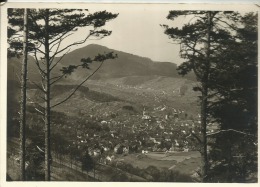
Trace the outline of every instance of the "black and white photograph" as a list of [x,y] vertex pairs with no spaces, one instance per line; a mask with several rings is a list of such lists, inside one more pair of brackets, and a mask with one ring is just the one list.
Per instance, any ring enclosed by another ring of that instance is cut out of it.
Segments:
[[221,5],[155,4],[78,3],[57,4],[45,3],[7,3],[1,10],[1,81],[6,87],[6,94],[1,99],[1,111],[5,111],[1,121],[1,139],[5,144],[1,151],[5,161],[0,163],[5,172],[5,184],[16,182],[43,182],[47,181],[66,182],[135,182],[164,184],[187,183],[258,183],[258,41],[259,5]]

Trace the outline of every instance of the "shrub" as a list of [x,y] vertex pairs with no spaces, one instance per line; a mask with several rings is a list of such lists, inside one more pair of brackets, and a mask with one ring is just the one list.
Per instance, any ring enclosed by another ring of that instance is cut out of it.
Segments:
[[127,175],[121,172],[117,171],[114,173],[113,173],[110,179],[112,181],[117,181],[124,182],[129,181]]
[[133,106],[126,105],[126,106],[121,107],[124,108],[122,109],[133,111],[134,110]]

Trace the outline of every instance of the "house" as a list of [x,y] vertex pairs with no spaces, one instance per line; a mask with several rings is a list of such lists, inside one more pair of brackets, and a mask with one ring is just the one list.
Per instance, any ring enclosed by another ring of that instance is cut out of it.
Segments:
[[104,120],[100,122],[102,123],[101,124],[103,125],[108,123],[108,122]]
[[151,118],[151,116],[147,115],[145,109],[143,111],[142,119],[145,120],[150,120]]
[[100,149],[96,149],[94,150],[93,151],[93,156],[95,157],[101,155],[101,150]]
[[147,115],[143,115],[142,118],[144,120],[150,120],[151,118],[151,117]]
[[129,152],[129,147],[123,147],[123,152],[124,154],[128,154]]
[[114,157],[112,156],[108,156],[107,155],[106,160],[110,162],[112,161]]
[[161,129],[165,129],[165,127],[161,124],[159,124],[159,128]]
[[155,139],[154,138],[154,143],[160,145],[161,143],[161,139],[159,138]]
[[106,152],[110,150],[108,147],[103,147],[104,151]]
[[94,154],[94,150],[92,148],[88,148],[88,154],[91,156],[95,155]]
[[131,152],[137,152],[138,150],[138,145],[136,144],[133,145],[132,144],[129,148]]
[[159,111],[163,111],[166,110],[166,106],[165,106]]
[[157,152],[161,152],[162,150],[163,149],[159,148],[158,147]]
[[177,146],[178,148],[179,144],[178,142],[175,138],[174,142],[175,140],[175,146]]
[[168,151],[167,148],[163,148],[162,151],[164,152]]
[[121,144],[117,144],[114,148],[114,152],[117,154],[122,154],[123,152],[123,147],[125,147]]
[[173,145],[169,150],[169,152],[175,152],[175,149]]
[[153,152],[156,152],[158,148],[157,148],[156,144],[152,149]]
[[189,148],[185,148],[184,147],[183,152],[189,152]]

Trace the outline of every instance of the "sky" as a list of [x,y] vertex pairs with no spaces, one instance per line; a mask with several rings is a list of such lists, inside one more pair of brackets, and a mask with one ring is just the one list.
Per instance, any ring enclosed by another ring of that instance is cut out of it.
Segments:
[[[182,60],[179,57],[179,45],[173,44],[171,39],[169,39],[167,35],[164,34],[164,30],[159,24],[172,24],[172,21],[167,20],[166,17],[168,14],[170,9],[166,6],[163,8],[154,5],[146,6],[138,6],[126,5],[124,6],[113,6],[103,7],[100,9],[89,9],[90,12],[94,12],[94,10],[105,10],[109,11],[113,13],[119,13],[117,18],[109,22],[104,28],[112,31],[111,35],[100,40],[88,40],[85,44],[77,47],[82,47],[91,43],[98,44],[105,46],[109,48],[149,58],[155,61],[170,62],[180,64]],[[76,34],[69,39],[73,40],[78,40],[83,39],[87,33],[86,29],[80,29]]]
[[[179,27],[188,22],[192,18],[188,17],[182,17],[172,21],[166,18],[170,10],[236,10],[240,11],[241,10],[245,11],[248,9],[252,10],[252,5],[218,5],[178,4],[140,4],[142,3],[136,4],[113,4],[109,3],[103,4],[96,3],[88,4],[82,4],[72,3],[70,4],[58,4],[59,8],[77,8],[88,9],[90,13],[106,10],[106,11],[119,14],[117,18],[107,23],[103,28],[112,31],[111,35],[100,40],[89,40],[84,44],[73,47],[70,51],[83,47],[90,44],[97,44],[105,46],[109,48],[149,58],[155,61],[166,62],[171,62],[180,65],[184,60],[179,57],[180,44],[174,44],[172,40],[164,32],[164,28],[159,25],[164,24],[175,27]],[[69,44],[85,39],[89,32],[89,28],[81,28],[61,44],[60,49],[64,48]],[[40,8],[52,8],[51,6],[57,8],[57,4],[42,4],[38,3]],[[35,8],[35,5],[23,4],[28,8]],[[22,8],[20,3],[18,7]]]
[[[89,40],[85,44],[77,47],[83,47],[91,43],[103,45],[109,48],[149,58],[155,61],[170,62],[180,65],[184,60],[179,57],[179,52],[180,48],[179,44],[174,44],[172,40],[164,33],[164,29],[159,24],[166,24],[175,27],[179,27],[191,19],[190,17],[184,17],[176,19],[174,22],[166,18],[170,10],[199,10],[203,9],[212,10],[229,10],[246,11],[252,9],[252,5],[246,6],[248,5],[202,5],[188,4],[184,5],[170,4],[140,4],[93,4],[86,6],[91,13],[96,11],[105,10],[114,13],[119,13],[117,18],[109,22],[104,28],[112,31],[113,34],[101,40]],[[69,39],[76,41],[85,37],[87,33],[86,29],[80,29],[74,36]]]

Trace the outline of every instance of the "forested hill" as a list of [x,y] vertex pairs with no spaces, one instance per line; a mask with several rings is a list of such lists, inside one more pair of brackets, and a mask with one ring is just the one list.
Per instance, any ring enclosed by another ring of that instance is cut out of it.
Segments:
[[[73,64],[79,64],[81,59],[82,58],[93,57],[99,53],[101,54],[109,52],[113,52],[118,55],[118,58],[111,60],[106,61],[103,66],[96,75],[95,78],[103,77],[110,78],[130,76],[138,76],[157,75],[164,76],[175,77],[179,76],[176,69],[177,68],[176,64],[168,62],[154,62],[150,59],[127,53],[115,50],[99,45],[93,44],[88,45],[88,46],[75,50],[71,52],[62,59],[62,64],[66,65]],[[90,67],[94,70],[98,63],[95,63]],[[84,74],[83,70],[80,74]],[[79,74],[75,75],[76,76],[80,76]]]
[[[82,48],[77,49],[65,55],[53,72],[53,76],[61,74],[60,70],[62,67],[66,67],[70,65],[76,65],[81,63],[81,58],[93,57],[98,54],[102,54],[110,52],[114,52],[114,54],[117,54],[118,58],[111,60],[106,60],[102,67],[93,77],[93,79],[112,78],[118,78],[130,76],[147,76],[156,75],[160,76],[181,78],[176,69],[177,65],[173,63],[169,62],[155,62],[148,58],[143,57],[120,51],[115,50],[99,45],[94,44],[90,44]],[[16,79],[15,74],[19,73],[21,63],[19,59],[12,58],[8,60],[8,79]],[[90,65],[91,70],[80,69],[67,78],[68,79],[76,80],[80,79],[84,77],[93,71],[97,68],[99,64],[98,62],[94,62],[94,63]],[[35,80],[39,80],[40,78],[37,68],[32,57],[29,57],[28,69],[29,79]],[[185,78],[193,80],[196,78],[191,74],[185,77]],[[56,61],[60,59],[58,56],[55,60]]]

